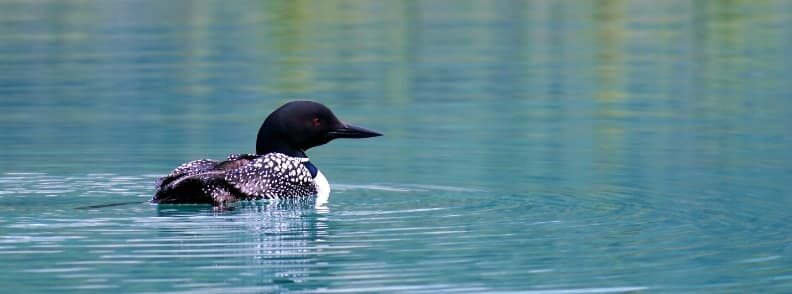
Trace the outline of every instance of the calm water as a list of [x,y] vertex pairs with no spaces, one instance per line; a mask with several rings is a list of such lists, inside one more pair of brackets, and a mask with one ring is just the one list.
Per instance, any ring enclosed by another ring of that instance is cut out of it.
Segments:
[[[90,1],[0,1],[0,290],[9,293],[52,292],[189,292],[208,293],[313,292],[498,292],[563,293],[660,292],[792,292],[792,83],[792,1],[487,1],[293,1],[284,2]],[[341,118],[382,131],[386,136],[369,140],[338,141],[308,152],[330,180],[334,189],[328,207],[317,209],[310,203],[245,203],[231,211],[217,212],[206,206],[156,206],[148,204],[155,179],[186,160],[253,151],[259,121],[288,98],[312,98],[330,105]]]

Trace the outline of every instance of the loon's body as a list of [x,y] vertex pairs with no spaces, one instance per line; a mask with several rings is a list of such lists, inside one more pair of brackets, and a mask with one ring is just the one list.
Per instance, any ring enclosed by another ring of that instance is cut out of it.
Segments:
[[208,203],[220,205],[241,200],[248,200],[304,197],[314,195],[326,199],[329,194],[329,186],[325,177],[309,160],[304,152],[309,148],[324,144],[336,138],[364,138],[382,135],[376,132],[344,123],[337,119],[328,108],[318,103],[309,101],[294,101],[286,104],[269,115],[262,125],[258,133],[256,154],[232,154],[224,161],[204,159],[184,163],[157,182],[155,195],[151,202],[172,204],[195,203]]

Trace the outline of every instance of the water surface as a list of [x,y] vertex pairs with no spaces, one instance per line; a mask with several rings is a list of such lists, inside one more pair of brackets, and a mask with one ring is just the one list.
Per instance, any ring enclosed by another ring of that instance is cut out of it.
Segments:
[[[0,268],[0,284],[7,292],[194,292],[203,293],[320,292],[468,292],[587,293],[656,292],[792,292],[792,153],[792,89],[787,81],[792,74],[792,1],[689,1],[636,2],[630,1],[385,1],[188,2],[184,1],[1,1],[0,6]],[[291,98],[314,98],[333,108],[340,118],[384,132],[385,137],[334,142],[307,152],[332,183],[330,203],[318,209],[310,201],[245,203],[224,212],[205,206],[158,206],[148,204],[156,178],[184,161],[253,151],[256,129],[270,111]]]

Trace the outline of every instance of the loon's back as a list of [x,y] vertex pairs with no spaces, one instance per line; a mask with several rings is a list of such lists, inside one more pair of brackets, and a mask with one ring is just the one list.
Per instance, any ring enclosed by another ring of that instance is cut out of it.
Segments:
[[188,162],[179,166],[168,175],[158,180],[156,187],[156,193],[151,202],[167,204],[192,203],[210,203],[216,205],[242,200],[247,200],[302,197],[317,194],[317,188],[313,179],[316,175],[316,170],[309,162],[307,158],[293,157],[278,153],[269,153],[264,155],[238,154],[229,155],[225,161],[220,161],[204,159]]

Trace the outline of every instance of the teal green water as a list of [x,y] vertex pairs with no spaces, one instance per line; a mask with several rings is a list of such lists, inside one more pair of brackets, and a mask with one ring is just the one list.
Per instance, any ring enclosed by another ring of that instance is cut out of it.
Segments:
[[[128,292],[260,293],[275,292],[435,292],[619,293],[624,292],[787,293],[792,291],[792,118],[792,1],[287,1],[281,2],[157,1],[0,1],[0,290],[7,293]],[[155,179],[185,161],[253,151],[259,122],[272,110],[290,98],[311,98],[328,104],[342,119],[381,131],[385,137],[334,142],[307,152],[328,177],[333,189],[328,207],[318,209],[309,203],[245,203],[231,211],[214,211],[209,206],[157,206],[148,204]]]

